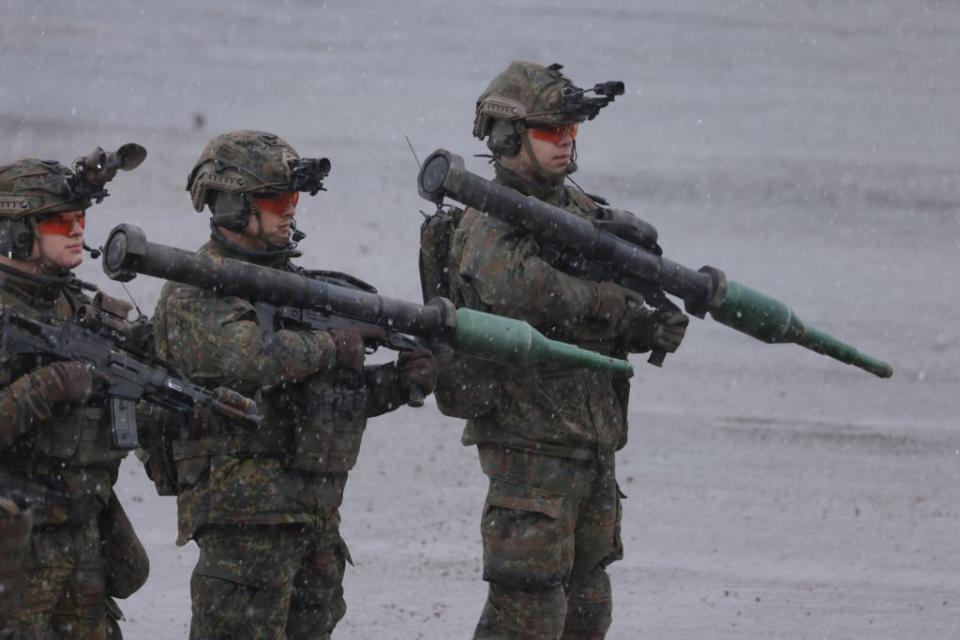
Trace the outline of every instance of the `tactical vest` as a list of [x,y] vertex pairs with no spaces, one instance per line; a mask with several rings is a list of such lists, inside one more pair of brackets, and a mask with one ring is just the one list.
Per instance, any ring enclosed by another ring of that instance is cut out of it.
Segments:
[[[161,457],[148,467],[161,495],[173,485],[191,486],[205,462],[200,459],[216,455],[240,457],[269,457],[282,459],[289,469],[310,473],[346,473],[356,464],[366,424],[369,394],[364,375],[341,371],[314,374],[305,380],[259,391],[256,399],[264,418],[256,430],[245,429],[210,411],[194,411],[172,429],[168,426],[165,431],[178,433],[167,445],[172,465],[162,463],[162,449],[152,458]],[[376,292],[373,287],[351,276],[333,272],[299,270],[299,274],[343,286]],[[286,316],[278,315],[272,330],[306,330],[311,329]],[[169,481],[173,469],[177,477]]]
[[[111,428],[103,407],[89,405],[78,407],[65,404],[54,408],[56,412],[51,424],[40,425],[20,443],[16,445],[16,453],[9,452],[2,457],[9,458],[11,467],[32,473],[47,473],[47,469],[116,465],[127,452],[113,449]],[[40,319],[53,315],[62,318],[89,301],[80,291],[71,287],[64,287],[60,297],[46,309],[37,309],[22,298],[8,291],[0,291],[0,304],[10,306],[30,317]],[[28,373],[43,363],[38,362],[26,363],[11,363],[10,381]]]
[[108,465],[119,462],[125,455],[126,451],[113,449],[111,427],[105,418],[105,409],[98,407],[83,407],[69,413],[62,418],[56,420],[56,427],[38,428],[33,448],[33,456],[39,465],[48,461],[69,468],[79,468],[96,465]]
[[366,415],[369,392],[363,381],[362,374],[345,375],[341,373],[329,375],[315,375],[295,386],[292,396],[300,410],[293,412],[292,429],[292,440],[288,462],[291,468],[306,472],[345,473],[352,469],[357,460],[367,420]]
[[[343,371],[330,371],[316,374],[290,387],[290,393],[284,389],[279,390],[279,397],[291,420],[287,421],[292,439],[287,460],[290,468],[311,473],[345,473],[352,469],[357,460],[366,425],[369,393],[363,373]],[[376,294],[376,289],[367,283],[343,273],[327,271],[308,271],[302,270],[301,274],[321,281]],[[301,328],[284,319],[282,328],[295,330]]]
[[[434,352],[441,372],[434,394],[439,408],[444,415],[464,419],[479,418],[496,408],[501,392],[503,369],[484,360],[458,353],[447,348]],[[460,253],[455,246],[455,232],[465,212],[453,206],[446,206],[427,217],[421,225],[420,234],[419,269],[424,303],[437,296],[448,297],[455,305],[478,309],[483,309],[482,301],[465,298],[459,285],[458,269],[451,261],[451,256]],[[586,217],[597,208],[597,204],[587,195],[578,190],[565,188],[568,197]],[[542,249],[541,256],[547,263],[559,268],[560,254]]]

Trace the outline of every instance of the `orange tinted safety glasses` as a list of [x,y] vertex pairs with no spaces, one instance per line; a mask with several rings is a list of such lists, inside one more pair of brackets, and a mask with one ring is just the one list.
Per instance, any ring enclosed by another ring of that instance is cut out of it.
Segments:
[[85,225],[85,211],[81,210],[65,211],[43,219],[37,222],[37,232],[44,235],[56,235],[69,236],[73,231],[74,225],[77,224],[82,231]]
[[280,193],[264,193],[254,194],[253,198],[258,209],[276,215],[284,215],[288,209],[294,207],[298,204],[300,192],[282,192]]
[[532,138],[548,142],[557,145],[561,144],[568,135],[572,140],[576,139],[579,127],[579,123],[571,123],[562,125],[550,126],[538,125],[529,127],[530,134]]

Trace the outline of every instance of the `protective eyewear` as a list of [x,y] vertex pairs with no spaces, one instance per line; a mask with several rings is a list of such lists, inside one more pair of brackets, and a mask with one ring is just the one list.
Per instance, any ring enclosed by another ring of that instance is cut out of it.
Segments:
[[253,198],[258,210],[276,215],[284,215],[289,208],[295,208],[299,200],[300,193],[296,191],[292,192],[268,193],[262,193],[254,194]]
[[532,138],[548,142],[557,145],[561,144],[568,135],[574,141],[578,133],[579,123],[571,123],[562,125],[550,126],[539,125],[529,128],[530,134]]
[[37,222],[37,232],[44,235],[56,235],[69,236],[73,231],[75,223],[83,231],[85,224],[85,211],[81,210],[75,210],[58,213]]

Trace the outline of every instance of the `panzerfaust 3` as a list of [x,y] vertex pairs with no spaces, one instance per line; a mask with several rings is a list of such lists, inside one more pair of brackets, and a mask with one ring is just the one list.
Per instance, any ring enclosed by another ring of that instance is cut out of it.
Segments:
[[217,259],[150,242],[139,227],[123,224],[113,229],[104,248],[103,268],[109,278],[122,281],[130,280],[138,273],[166,279],[214,291],[225,296],[238,296],[253,302],[283,307],[294,311],[336,316],[363,323],[373,323],[388,329],[430,340],[436,339],[463,353],[517,367],[526,367],[547,363],[562,367],[584,367],[602,370],[621,376],[633,375],[630,363],[546,338],[525,322],[468,309],[456,309],[448,299],[437,298],[424,305],[395,299],[365,291],[318,280],[306,276],[230,259]]
[[708,312],[718,322],[767,343],[793,343],[885,378],[894,374],[889,364],[862,353],[853,347],[805,323],[784,303],[740,283],[727,279],[723,271],[706,266],[696,271],[666,258],[648,247],[643,247],[602,229],[588,221],[542,201],[497,184],[465,170],[462,157],[440,148],[426,159],[417,178],[420,195],[440,206],[446,196],[530,232],[544,244],[605,266],[614,281],[631,288],[641,288],[641,294],[651,288],[681,298],[688,313],[703,319]]

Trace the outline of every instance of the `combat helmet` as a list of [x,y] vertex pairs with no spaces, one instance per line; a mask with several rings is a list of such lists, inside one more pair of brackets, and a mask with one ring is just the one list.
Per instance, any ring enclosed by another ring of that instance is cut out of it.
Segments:
[[[489,138],[487,143],[494,154],[512,156],[519,152],[522,134],[526,127],[578,123],[594,119],[601,109],[624,91],[623,82],[615,81],[598,84],[591,89],[581,89],[562,73],[562,64],[552,64],[546,67],[532,62],[514,61],[490,83],[477,100],[473,133],[479,139]],[[597,97],[586,97],[587,92],[596,92]]]
[[330,162],[326,158],[314,159],[302,158],[290,144],[275,134],[252,130],[240,130],[219,135],[207,144],[188,177],[186,189],[190,192],[194,209],[199,213],[208,205],[214,217],[214,223],[235,230],[243,229],[250,214],[256,212],[255,204],[246,194],[277,192],[306,191],[313,195],[323,189],[322,180],[329,174]]
[[52,160],[24,159],[0,166],[0,255],[24,260],[32,250],[35,223],[51,215],[70,210],[85,210],[95,202],[99,202],[109,195],[104,185],[113,179],[118,170],[130,171],[140,165],[146,156],[146,150],[138,144],[127,143],[114,152],[107,152],[98,147],[92,152],[75,160],[71,168]]

